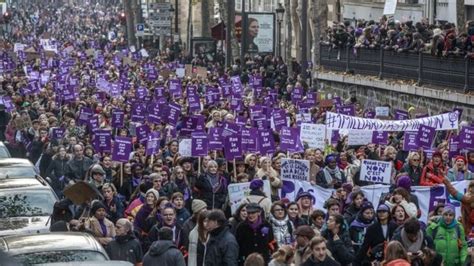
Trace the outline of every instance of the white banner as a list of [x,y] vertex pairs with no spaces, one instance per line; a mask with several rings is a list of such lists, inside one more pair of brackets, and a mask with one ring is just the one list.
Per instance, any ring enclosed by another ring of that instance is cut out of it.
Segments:
[[348,136],[348,144],[349,146],[356,145],[366,145],[370,143],[372,143],[372,131],[368,130],[352,130],[347,134]]
[[179,143],[179,147],[178,152],[180,156],[190,157],[192,156],[191,153],[192,140],[190,139],[182,139]]
[[368,130],[377,131],[417,131],[420,125],[424,125],[436,128],[436,130],[447,130],[458,129],[458,114],[455,112],[446,113],[434,116],[408,120],[389,120],[371,119],[351,116],[330,112],[326,112],[326,124],[327,128],[334,129]]
[[310,162],[307,160],[299,160],[282,158],[281,161],[281,166],[280,175],[281,179],[290,180],[292,180],[309,181],[310,169]]
[[[250,182],[246,182],[244,183],[239,183],[229,184],[228,189],[229,198],[231,209],[231,213],[235,213],[235,212],[245,198],[249,195],[250,191]],[[271,189],[269,180],[264,180],[264,190],[265,196],[266,194],[269,199],[271,196]]]
[[[417,197],[421,214],[420,221],[427,223],[428,219],[429,213],[434,210],[438,203],[448,203],[455,206],[456,214],[456,218],[461,217],[461,203],[450,196],[444,186],[424,187],[426,186],[412,186],[412,194]],[[299,193],[304,192],[309,192],[314,196],[315,200],[313,207],[326,212],[324,208],[324,204],[331,196],[335,189],[327,189],[317,186],[312,186],[309,182],[293,180],[283,180],[283,186],[281,190],[281,198],[286,198],[290,201],[294,201]],[[361,187],[367,200],[373,203],[373,204],[376,209],[379,204],[381,196],[389,192],[390,186],[381,184]],[[466,189],[470,181],[461,181],[459,182],[453,182],[454,187],[461,192],[465,192]]]
[[314,148],[314,149],[318,148],[323,150],[325,146],[325,140],[326,126],[322,124],[318,124],[302,123],[300,129],[300,139],[303,145],[306,143],[307,144],[309,148]]
[[362,162],[360,172],[360,181],[367,181],[377,183],[390,184],[392,166],[391,168],[391,162],[365,159]]

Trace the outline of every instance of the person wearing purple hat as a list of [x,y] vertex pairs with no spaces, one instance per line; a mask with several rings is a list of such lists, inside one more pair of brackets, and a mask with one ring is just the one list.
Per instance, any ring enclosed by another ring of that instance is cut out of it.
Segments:
[[243,201],[243,202],[248,203],[257,203],[263,210],[265,214],[265,217],[269,217],[271,210],[272,204],[271,199],[267,196],[263,190],[264,185],[264,181],[260,179],[255,179],[251,181],[250,186],[250,190],[251,190],[249,194]]
[[467,255],[467,244],[465,238],[465,233],[462,226],[455,218],[455,207],[450,204],[446,204],[443,210],[442,217],[436,222],[431,222],[426,230],[427,235],[431,236],[435,245],[435,251],[443,256],[445,265],[464,265]]
[[307,192],[299,192],[296,198],[296,202],[298,203],[299,207],[299,213],[300,217],[304,222],[304,224],[310,225],[311,223],[311,216],[313,209],[313,205],[315,201],[314,197],[311,193]]
[[380,203],[376,210],[376,220],[366,229],[366,233],[363,241],[357,253],[355,261],[355,265],[361,265],[365,263],[369,263],[375,260],[381,262],[384,258],[384,250],[385,246],[392,237],[398,226],[390,218],[390,209],[386,204]]
[[362,203],[360,210],[357,215],[355,219],[350,223],[349,232],[354,248],[355,252],[357,253],[365,237],[366,229],[373,223],[375,219],[373,203],[366,201]]
[[336,188],[334,189],[341,188],[342,184],[346,182],[346,178],[343,171],[341,171],[337,164],[336,156],[333,154],[329,154],[325,160],[326,166],[317,174],[316,179],[316,184],[325,188]]

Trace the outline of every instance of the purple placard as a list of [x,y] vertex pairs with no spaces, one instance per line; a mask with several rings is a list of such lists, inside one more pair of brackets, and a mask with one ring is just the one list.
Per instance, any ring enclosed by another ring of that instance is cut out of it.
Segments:
[[182,86],[181,82],[177,79],[174,79],[169,81],[169,90],[172,96],[176,98],[178,98],[182,96]]
[[135,128],[135,131],[137,139],[139,143],[144,143],[146,142],[148,138],[148,134],[150,133],[150,129],[148,125],[144,124],[144,125],[139,126]]
[[147,121],[151,123],[158,124],[160,124],[162,120],[161,117],[161,112],[160,105],[156,102],[151,102],[148,106],[148,110]]
[[342,107],[342,101],[340,97],[338,96],[336,97],[335,97],[331,100],[333,100],[333,104],[334,104],[336,108]]
[[386,131],[373,131],[372,138],[372,143],[382,145],[387,145],[388,143],[388,132]]
[[101,152],[111,152],[111,134],[110,130],[96,130],[94,133],[94,142],[93,142],[95,150]]
[[403,150],[406,151],[417,151],[419,147],[417,142],[417,138],[418,132],[414,131],[408,131],[404,133],[404,137]]
[[207,135],[205,133],[201,132],[196,132],[192,134],[191,139],[191,156],[196,157],[204,156],[208,155],[209,144],[209,140]]
[[99,129],[99,124],[98,117],[96,116],[94,116],[90,118],[88,122],[89,129],[93,132]]
[[242,128],[241,132],[242,140],[242,150],[245,152],[257,152],[257,144],[256,137],[259,131],[255,128]]
[[449,157],[452,158],[459,154],[460,146],[459,136],[453,134],[450,138],[449,145]]
[[93,115],[93,112],[91,108],[85,107],[81,107],[79,114],[78,124],[81,125],[87,125],[91,116]]
[[173,126],[176,126],[179,120],[181,113],[181,107],[179,104],[173,103],[169,103],[169,114],[167,123]]
[[133,122],[137,122],[141,123],[145,120],[146,110],[147,109],[145,104],[141,103],[136,103],[132,105],[131,119]]
[[420,125],[417,136],[417,142],[418,146],[423,148],[426,149],[430,149],[432,146],[436,132],[436,128],[427,126],[425,125]]
[[234,123],[225,123],[224,127],[223,125],[222,137],[226,137],[231,135],[235,135],[239,134],[240,130],[240,126]]
[[351,116],[355,116],[355,109],[354,105],[346,105],[348,106],[343,106],[336,108],[337,112],[338,113]]
[[309,92],[308,94],[307,92],[307,97],[305,101],[306,104],[311,105],[316,105],[317,103],[318,97],[318,93],[316,92]]
[[340,137],[339,130],[332,130],[331,139],[331,144],[337,144],[340,139]]
[[224,140],[224,147],[225,159],[228,160],[232,160],[238,158],[240,158],[242,154],[242,147],[241,136],[239,135],[230,135],[232,136],[225,137]]
[[256,116],[258,117],[254,117],[253,124],[253,126],[260,130],[264,130],[270,128],[271,123],[270,120],[266,119],[268,118],[264,116]]
[[398,109],[396,109],[394,113],[394,119],[397,120],[405,120],[409,119],[409,115],[407,111]]
[[363,115],[365,117],[363,118],[368,118],[372,119],[375,118],[376,114],[375,111],[370,110],[366,110]]
[[196,94],[190,94],[192,95],[188,95],[188,100],[189,112],[192,113],[201,111],[201,107],[200,100],[199,96]]
[[299,140],[299,129],[297,128],[283,126],[280,132],[280,149],[284,151],[294,152],[298,152],[297,148]]
[[63,138],[64,137],[65,129],[63,128],[56,127],[51,129],[51,138],[54,140],[59,140]]
[[160,139],[160,132],[158,131],[154,131],[150,133],[147,138],[146,151],[146,155],[152,155],[156,153],[159,149]]
[[272,130],[259,130],[258,139],[257,141],[260,154],[269,154],[274,152],[275,150],[275,146],[273,134]]
[[138,87],[136,90],[135,96],[138,100],[143,99],[148,95],[148,93],[147,88],[140,86],[142,87]]
[[223,148],[222,134],[223,130],[224,129],[214,127],[209,129],[209,150],[219,150]]
[[156,98],[160,98],[164,97],[165,89],[163,86],[157,86],[159,87],[155,87],[154,94],[155,98],[158,99]]
[[123,110],[115,109],[112,112],[112,119],[111,123],[112,127],[117,128],[123,128],[124,126],[124,121],[125,113]]
[[474,127],[463,127],[459,135],[459,148],[462,149],[470,150],[474,150]]
[[294,104],[295,104],[302,100],[303,99],[303,95],[304,91],[302,87],[295,87],[292,92],[291,95],[291,99]]
[[241,96],[241,95],[243,92],[243,87],[239,76],[233,76],[232,78],[231,76],[231,81],[233,89],[232,92],[234,96]]
[[274,126],[276,131],[280,131],[283,126],[286,126],[287,122],[286,117],[286,111],[283,109],[278,109],[273,111],[272,115]]
[[127,137],[116,137],[113,145],[112,160],[125,163],[128,162],[130,154],[132,151],[132,139]]

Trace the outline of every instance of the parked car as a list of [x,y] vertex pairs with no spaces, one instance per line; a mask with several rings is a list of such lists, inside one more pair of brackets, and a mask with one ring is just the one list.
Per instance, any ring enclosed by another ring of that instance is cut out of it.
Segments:
[[50,217],[53,211],[53,207],[58,198],[54,191],[45,180],[38,176],[37,178],[8,178],[0,179],[0,236],[39,233],[48,232],[50,224]]
[[11,158],[11,155],[8,149],[3,142],[0,142],[0,158]]
[[56,263],[62,263],[91,261],[95,262],[100,261],[108,261],[109,257],[103,247],[90,234],[84,233],[62,232],[60,233],[50,233],[14,236],[8,236],[0,238],[0,250],[3,250],[15,260],[24,265]]
[[34,165],[30,161],[26,159],[16,158],[2,158],[0,161],[0,179],[5,178],[34,178],[39,175]]

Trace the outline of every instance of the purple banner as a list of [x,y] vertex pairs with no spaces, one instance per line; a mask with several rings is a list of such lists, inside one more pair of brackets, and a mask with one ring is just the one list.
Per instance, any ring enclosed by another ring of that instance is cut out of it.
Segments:
[[273,153],[275,150],[275,146],[273,134],[272,130],[260,130],[258,136],[258,140],[257,140],[259,152],[263,155]]
[[124,121],[125,113],[123,110],[115,109],[112,112],[112,119],[111,123],[112,127],[117,128],[123,128],[124,126]]
[[404,133],[404,137],[403,150],[406,151],[417,151],[419,148],[417,141],[417,138],[418,132],[414,131],[408,131]]
[[209,129],[209,150],[219,150],[223,148],[222,134],[223,130],[224,129],[214,127]]
[[242,150],[245,152],[257,152],[257,141],[255,136],[257,136],[258,132],[259,131],[255,128],[242,128],[241,132],[242,140]]
[[459,135],[459,143],[460,149],[473,150],[474,150],[474,127],[463,127]]
[[299,140],[299,129],[297,128],[283,126],[280,132],[280,148],[282,151],[297,152],[296,148],[297,148]]
[[386,131],[373,131],[372,138],[372,143],[382,145],[387,145],[388,143],[388,132]]
[[114,142],[112,156],[112,160],[125,163],[128,162],[130,154],[132,151],[132,140],[131,138],[123,137],[116,137]]
[[233,136],[229,136],[224,139],[224,143],[225,159],[228,160],[232,160],[238,158],[240,158],[242,154],[242,147],[241,136],[239,135],[231,135]]
[[94,143],[94,149],[99,152],[111,152],[111,134],[110,130],[96,130],[94,133],[94,140],[93,145]]
[[423,148],[426,149],[430,149],[432,146],[436,132],[436,128],[431,127],[424,125],[420,125],[417,136],[417,142],[418,146]]
[[355,116],[355,110],[354,105],[346,105],[348,106],[343,106],[336,108],[337,112],[338,113],[347,115],[351,116]]
[[208,155],[209,144],[209,140],[207,135],[205,133],[201,132],[196,132],[192,134],[191,141],[191,154],[193,157],[197,157],[204,156]]

